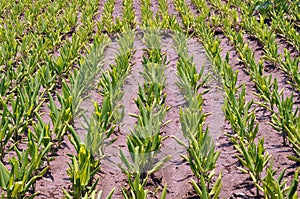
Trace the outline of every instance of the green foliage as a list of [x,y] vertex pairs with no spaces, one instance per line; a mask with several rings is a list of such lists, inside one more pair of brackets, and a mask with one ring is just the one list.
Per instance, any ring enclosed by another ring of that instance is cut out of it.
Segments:
[[131,68],[133,64],[130,63],[130,61],[134,52],[133,47],[133,43],[135,36],[133,31],[128,30],[119,35],[119,39],[118,42],[120,46],[119,51],[115,59],[116,65],[110,64],[110,70],[106,71],[106,73],[102,73],[102,76],[98,83],[102,94],[111,104],[110,110],[113,115],[113,123],[119,124],[122,120],[124,116],[124,107],[121,105],[119,103],[122,98],[124,93],[122,90],[122,88]]
[[[63,141],[65,133],[69,130],[69,125],[74,124],[74,118],[80,114],[80,104],[86,91],[92,86],[91,81],[101,69],[101,61],[104,49],[108,41],[108,36],[92,35],[95,18],[98,8],[98,2],[94,0],[87,3],[80,1],[75,2],[40,0],[41,1],[6,2],[6,6],[1,6],[0,12],[5,16],[0,20],[5,26],[0,25],[1,44],[0,51],[1,59],[0,63],[1,79],[0,87],[1,131],[0,137],[1,145],[1,166],[2,172],[1,183],[3,198],[34,198],[37,194],[34,189],[36,180],[42,177],[50,167],[45,167],[47,161],[48,166],[52,156]],[[5,165],[2,161],[6,152],[13,149],[16,155],[9,160],[10,166]],[[47,125],[44,121],[44,114],[50,115],[50,121]],[[93,48],[88,45],[93,36],[95,39]],[[22,150],[18,149],[19,143],[26,147]],[[54,89],[58,90],[62,89],[62,93],[55,93]],[[9,149],[6,143],[14,142]],[[80,56],[88,51],[86,58]],[[68,76],[71,81],[65,81]],[[47,114],[47,107],[51,110]]]
[[208,127],[203,133],[202,130],[202,125],[199,125],[199,132],[198,132],[194,135],[189,134],[188,138],[189,142],[189,144],[187,145],[183,145],[185,146],[188,153],[188,156],[183,156],[185,160],[189,163],[191,169],[198,179],[202,177],[206,180],[204,181],[210,182],[212,177],[214,176],[214,171],[213,169],[215,168],[216,162],[220,154],[220,152],[219,151],[215,152],[214,145],[210,137],[208,131]]
[[[164,138],[161,134],[161,127],[167,124],[163,122],[168,110],[164,104],[166,96],[163,92],[165,85],[165,80],[164,71],[166,62],[166,58],[161,51],[161,49],[158,29],[147,29],[143,40],[147,48],[143,51],[145,52],[142,62],[144,69],[142,74],[144,78],[144,85],[139,87],[139,91],[137,99],[135,99],[135,103],[139,110],[139,114],[132,116],[137,118],[137,122],[130,134],[127,135],[126,140],[128,151],[129,149],[130,158],[126,156],[124,152],[120,149],[120,158],[123,164],[118,164],[124,174],[126,174],[130,188],[127,190],[122,189],[123,196],[126,198],[147,198],[148,191],[144,187],[149,177],[160,169],[171,157],[170,155],[160,159],[156,156],[160,151],[161,145]],[[166,187],[165,186],[161,198],[166,198]],[[142,9],[146,9],[150,2],[143,1],[146,5]]]
[[[128,177],[128,181],[130,188],[130,190],[122,190],[123,197],[126,199],[146,199],[149,191],[148,190],[144,190],[145,183],[147,182],[147,178],[142,180],[142,183],[141,181],[140,174],[137,174],[133,181],[129,175]],[[162,194],[160,198],[160,199],[164,199],[166,198],[167,190],[167,185],[165,185],[163,191],[162,189]]]
[[105,156],[104,148],[114,142],[117,138],[110,140],[109,139],[113,133],[115,129],[115,126],[111,125],[112,123],[112,119],[113,115],[110,109],[110,102],[109,98],[104,98],[104,100],[101,108],[99,107],[98,106],[96,102],[94,103],[95,111],[94,115],[92,116],[88,122],[86,129],[87,131],[85,139],[86,146],[89,151],[92,155],[101,159]]
[[178,31],[182,29],[181,28],[176,18],[176,16],[172,15],[173,16],[169,15],[168,10],[168,1],[166,0],[158,0],[159,8],[159,16],[157,14],[156,19],[156,20],[160,20],[160,18],[159,17],[160,16],[162,20],[159,23],[160,28],[165,29],[169,29],[174,31]]
[[[127,175],[130,188],[122,191],[125,198],[146,198],[149,191],[145,190],[145,184],[149,176],[160,169],[170,156],[157,160],[157,154],[165,138],[161,134],[161,127],[167,124],[164,120],[169,107],[166,107],[165,80],[164,71],[168,63],[166,55],[161,49],[159,28],[174,30],[176,35],[174,38],[179,58],[177,65],[179,80],[177,84],[184,96],[188,106],[180,110],[180,118],[183,134],[188,143],[176,140],[187,148],[186,158],[199,181],[190,181],[201,198],[218,198],[221,186],[221,173],[212,186],[215,165],[219,154],[215,149],[204,122],[208,114],[203,112],[202,107],[204,100],[201,96],[207,92],[205,88],[208,78],[204,73],[204,67],[197,71],[193,58],[187,54],[186,34],[176,34],[180,31],[192,32],[199,38],[213,67],[214,76],[223,83],[225,94],[224,113],[234,132],[230,137],[239,153],[238,157],[243,165],[241,169],[249,174],[259,191],[264,192],[265,198],[297,198],[298,169],[290,186],[283,180],[284,172],[276,179],[274,170],[266,165],[270,158],[263,145],[262,138],[255,144],[258,127],[253,104],[260,105],[272,114],[270,125],[283,136],[284,144],[289,142],[295,152],[289,159],[300,162],[300,123],[298,110],[295,106],[294,95],[284,96],[282,90],[278,90],[278,81],[270,75],[266,77],[264,63],[268,63],[281,70],[287,75],[287,81],[295,90],[299,92],[299,59],[285,49],[282,56],[278,50],[280,45],[276,41],[281,37],[299,51],[300,41],[299,30],[299,1],[265,0],[230,0],[225,3],[219,0],[211,0],[208,6],[205,0],[191,0],[198,12],[196,18],[185,0],[175,0],[174,5],[180,16],[183,28],[175,15],[168,14],[168,0],[158,0],[159,11],[154,16],[152,10],[151,0],[141,0],[142,24],[137,24],[133,0],[122,0],[122,17],[112,18],[116,0],[105,1],[103,12],[99,13],[99,1],[53,1],[49,0],[29,1],[0,1],[0,58],[0,160],[0,182],[3,198],[33,198],[38,194],[35,190],[35,182],[47,172],[53,155],[61,145],[67,132],[77,154],[71,156],[68,173],[73,185],[72,190],[64,192],[67,198],[101,198],[102,192],[97,192],[95,174],[100,168],[100,161],[106,154],[105,147],[115,141],[111,136],[124,118],[124,108],[120,103],[123,96],[122,88],[132,66],[133,44],[135,36],[131,30],[140,25],[145,29],[144,42],[146,47],[142,61],[144,69],[144,84],[139,87],[139,93],[135,102],[140,112],[136,116],[137,122],[132,131],[127,137],[127,144],[131,157],[119,152],[124,165],[122,169]],[[221,41],[217,35],[219,31],[223,32],[237,50],[240,59],[255,84],[260,102],[245,101],[245,86],[236,86],[238,74],[229,66],[229,54],[222,58]],[[108,71],[102,72],[102,59],[109,40],[107,34],[112,35],[120,31],[124,33],[118,37],[120,49]],[[94,110],[90,119],[81,108],[82,101],[88,99],[88,90],[95,87],[95,78],[103,95],[103,104],[94,103]],[[245,42],[246,32],[258,40],[263,50],[261,59],[257,61],[249,43]],[[75,119],[82,116],[85,120],[87,133],[85,144],[80,141],[74,126]],[[4,163],[5,156],[10,150],[16,154]],[[160,198],[166,198],[166,185]],[[49,114],[50,122],[43,121]],[[21,151],[18,146],[26,146]],[[112,191],[107,198],[112,198]],[[267,174],[262,177],[264,170]]]
[[284,61],[281,62],[281,67],[284,72],[289,75],[290,79],[289,83],[296,89],[299,91],[300,89],[300,78],[298,70],[299,68],[300,58],[298,57],[293,58],[292,59],[291,54],[286,48],[284,51]]
[[[128,135],[126,140],[132,161],[139,166],[133,168],[138,170],[131,171],[128,167],[129,172],[139,173],[143,173],[148,172],[158,164],[154,162],[157,154],[160,150],[161,144],[163,138],[160,134],[160,129],[162,125],[162,122],[164,118],[166,113],[166,109],[159,109],[155,111],[156,107],[146,107],[139,102],[142,106],[139,106],[140,113],[137,119],[138,119],[137,123],[134,127],[134,131],[132,131],[130,135]],[[168,156],[158,163],[160,164],[169,160],[171,156]],[[125,162],[129,162],[126,159]]]
[[[102,199],[102,195],[103,191],[99,191],[97,195],[97,190],[94,190],[90,195],[89,197],[87,193],[83,198],[84,199]],[[110,192],[106,198],[107,199],[112,199],[112,198],[115,188],[113,188],[111,192]]]
[[275,176],[277,172],[272,169],[272,163],[268,169],[267,167],[267,173],[263,180],[263,183],[264,195],[266,199],[283,199],[287,198],[291,199],[298,198],[297,188],[298,186],[299,181],[298,177],[299,169],[295,172],[293,181],[292,181],[290,186],[287,186],[287,180],[283,180],[283,179],[286,169],[282,171],[276,180]]
[[204,178],[205,177],[201,176],[200,181],[200,185],[196,183],[192,178],[190,182],[192,184],[196,192],[200,198],[204,198],[206,199],[210,198],[215,199],[219,198],[219,196],[221,189],[222,185],[221,178],[221,174],[220,174],[217,179],[213,186],[210,190],[208,189],[207,189]]
[[48,145],[39,152],[39,147],[34,141],[31,133],[29,130],[28,134],[29,138],[28,143],[28,148],[22,151],[18,150],[15,146],[15,150],[18,157],[12,157],[9,162],[11,169],[9,172],[8,168],[0,161],[0,173],[1,173],[0,177],[1,187],[5,192],[2,193],[4,198],[21,198],[25,197],[26,193],[31,190],[35,193],[30,196],[32,198],[39,194],[35,190],[35,182],[45,174],[49,168],[48,166],[43,168],[39,172],[37,169],[41,168],[42,164],[42,160],[51,147],[52,143],[48,143]]
[[188,6],[184,0],[174,0],[174,5],[176,10],[180,13],[182,20],[183,23],[187,31],[191,30],[194,26],[195,21],[194,18],[193,14]]
[[89,195],[94,191],[99,179],[92,182],[93,177],[100,168],[100,164],[99,161],[95,160],[88,150],[84,144],[81,144],[80,147],[77,152],[79,156],[73,156],[71,157],[72,163],[68,163],[69,167],[67,171],[68,176],[69,176],[72,183],[72,191],[69,193],[65,191],[64,190],[66,198],[77,198],[75,199],[83,198],[86,194]]
[[289,156],[288,158],[295,161],[300,162],[300,126],[300,118],[298,113],[298,115],[295,119],[294,117],[294,123],[288,123],[289,126],[285,126],[284,124],[285,131],[287,134],[287,138],[292,145],[293,146],[293,150],[295,154],[294,156]]
[[173,38],[175,42],[175,49],[179,55],[179,59],[177,63],[177,67],[179,80],[177,84],[189,105],[184,109],[180,108],[180,121],[183,135],[187,141],[187,143],[173,136],[177,142],[186,148],[187,156],[182,156],[189,164],[191,169],[197,178],[201,183],[197,184],[194,180],[190,181],[197,193],[202,198],[217,198],[221,188],[221,173],[210,192],[208,191],[210,188],[209,186],[215,174],[214,169],[218,158],[221,152],[215,150],[213,142],[209,136],[208,127],[204,130],[205,119],[210,114],[204,114],[202,108],[203,102],[202,95],[209,91],[207,90],[200,92],[199,91],[204,85],[206,83],[208,76],[204,76],[204,66],[198,74],[193,59],[193,58],[188,55],[187,41],[188,39],[185,35],[179,32]]
[[122,20],[123,32],[125,29],[125,31],[129,29],[130,30],[134,29],[136,26],[136,19],[133,7],[133,0],[123,0],[122,4],[123,6],[123,13]]
[[105,29],[109,34],[114,33],[115,29],[115,25],[113,21],[112,15],[114,8],[115,0],[110,0],[105,2],[103,11],[102,16],[102,23],[104,27],[104,31]]
[[141,15],[142,25],[144,28],[153,27],[157,27],[158,25],[155,19],[154,18],[153,13],[151,9],[151,1],[149,0],[142,0],[141,3]]
[[10,121],[8,117],[8,110],[7,105],[3,103],[3,106],[5,106],[1,112],[2,118],[1,116],[0,129],[0,160],[3,161],[3,158],[5,154],[5,147],[8,143],[11,138],[12,138],[13,132],[13,131],[11,127],[9,127]]
[[278,113],[274,113],[271,117],[271,123],[270,123],[273,128],[282,134],[284,146],[286,144],[286,140],[287,134],[286,129],[295,124],[299,117],[298,110],[293,111],[294,102],[293,99],[293,94],[289,97],[284,98],[283,94],[279,93],[276,90],[272,93],[274,94],[274,98],[276,102],[276,105],[278,109]]
[[259,194],[259,190],[263,192],[262,184],[261,186],[262,177],[261,175],[265,167],[268,163],[271,157],[265,150],[264,145],[263,147],[264,142],[263,138],[259,139],[257,146],[255,143],[245,144],[243,140],[241,138],[239,144],[234,145],[240,155],[237,155],[237,157],[241,163],[246,169],[239,167],[238,168],[242,171],[250,175],[251,178],[254,184],[257,188],[257,197]]
[[[294,29],[289,20],[289,16],[282,14],[285,8],[285,5],[294,6],[294,2],[280,1],[274,1],[268,5],[275,6],[268,12],[272,15],[271,28],[267,26],[268,18],[264,15],[259,15],[260,19],[258,22],[256,17],[251,17],[256,8],[262,1],[241,1],[237,0],[229,1],[225,4],[221,4],[219,0],[215,0],[210,3],[223,18],[223,24],[219,23],[219,27],[230,41],[233,43],[239,55],[240,59],[245,65],[248,73],[255,83],[261,102],[254,102],[265,108],[273,114],[274,127],[283,132],[281,121],[291,127],[285,127],[285,134],[288,134],[287,138],[293,141],[293,150],[299,152],[298,141],[299,140],[297,123],[297,111],[293,111],[292,103],[291,97],[283,97],[282,90],[278,92],[278,87],[277,80],[272,78],[272,76],[263,76],[264,68],[262,59],[256,62],[254,54],[248,44],[244,40],[245,37],[242,29],[236,31],[236,25],[240,25],[258,39],[263,46],[264,52],[263,58],[271,62],[275,65],[279,64],[294,81],[289,83],[296,88],[297,76],[294,71],[298,71],[298,67],[293,64],[297,63],[297,59],[291,60],[286,52],[286,58],[281,60],[281,56],[278,53],[278,47],[275,41],[276,35],[274,29],[277,33],[281,26],[281,32],[287,34],[288,30],[290,35],[285,37],[296,45],[297,32],[296,35]],[[259,139],[258,145],[255,145],[254,139],[258,129],[254,124],[255,115],[251,108],[253,101],[246,103],[244,98],[245,94],[237,89],[241,88],[236,86],[237,76],[228,66],[228,54],[224,61],[220,57],[220,47],[213,44],[219,41],[214,35],[210,25],[206,25],[205,20],[210,20],[213,26],[218,20],[208,14],[204,14],[207,10],[205,2],[198,0],[193,2],[195,3],[200,14],[197,20],[195,31],[200,38],[210,60],[216,67],[221,74],[226,95],[226,102],[223,107],[227,119],[238,134],[240,133],[239,126],[248,128],[255,129],[254,131],[249,131],[249,138],[242,137],[238,135],[230,137],[240,154],[239,158],[246,169],[241,168],[244,172],[249,173],[257,188],[257,194],[261,191],[265,191],[265,198],[277,198],[283,195],[275,194],[284,191],[279,189],[274,190],[276,185],[271,181],[275,172],[269,172],[267,167],[268,183],[263,181],[259,173],[263,172],[270,157],[264,148],[262,139]],[[249,124],[241,125],[244,122],[234,122],[242,115],[249,117]],[[288,157],[293,160],[299,161],[299,157]],[[236,16],[237,11],[241,11],[242,15]],[[263,9],[262,3],[256,10]],[[241,20],[241,24],[237,24],[239,17]],[[198,194],[202,194],[199,188]],[[218,49],[214,51],[214,46]],[[246,105],[246,111],[243,110]],[[274,9],[275,7],[280,9]]]
[[[176,32],[175,36],[173,37],[175,44],[175,48],[177,52],[179,55],[179,59],[177,63],[177,70],[178,75],[180,78],[177,84],[184,96],[187,96],[186,101],[188,101],[194,97],[191,96],[194,96],[207,81],[209,77],[208,75],[204,76],[204,67],[202,67],[198,74],[197,70],[193,60],[193,57],[189,57],[187,53],[188,49],[187,44],[188,37],[180,32]],[[200,93],[203,94],[208,91],[206,90],[205,90]]]
[[228,89],[225,96],[225,101],[223,105],[223,111],[225,115],[225,117],[229,122],[235,134],[236,135],[232,135],[228,134],[228,135],[233,143],[237,142],[240,137],[249,143],[253,143],[256,136],[258,132],[258,124],[256,124],[256,118],[254,110],[251,110],[253,102],[253,100],[250,101],[246,103],[245,100],[245,93],[246,95],[245,85],[243,84],[239,93],[235,93],[234,89],[233,91]]

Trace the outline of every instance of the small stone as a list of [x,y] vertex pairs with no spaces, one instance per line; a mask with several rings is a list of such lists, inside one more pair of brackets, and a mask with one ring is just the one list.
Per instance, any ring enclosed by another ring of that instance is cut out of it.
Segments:
[[233,193],[233,194],[236,198],[238,196],[243,197],[247,196],[245,194],[241,192],[236,192],[238,193]]

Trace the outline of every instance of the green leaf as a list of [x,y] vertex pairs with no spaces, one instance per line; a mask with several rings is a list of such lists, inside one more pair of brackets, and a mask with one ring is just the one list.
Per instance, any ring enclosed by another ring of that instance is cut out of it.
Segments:
[[190,182],[193,186],[198,195],[198,196],[202,197],[202,191],[201,190],[197,184],[192,178],[190,181]]
[[290,199],[294,199],[296,195],[297,198],[297,194],[299,179],[298,180],[299,169],[297,169],[295,173],[294,178],[292,182],[292,184],[289,190],[288,194],[288,198]]
[[163,189],[162,194],[160,198],[161,199],[166,199],[167,191],[167,184],[165,184]]
[[8,170],[3,164],[1,160],[0,163],[0,183],[2,184],[0,184],[3,189],[6,190],[7,188],[7,186],[9,182],[10,175]]
[[18,196],[19,194],[20,193],[24,191],[23,189],[24,187],[24,182],[20,181],[16,182],[15,182],[13,186],[13,190],[11,192],[11,197],[14,198]]

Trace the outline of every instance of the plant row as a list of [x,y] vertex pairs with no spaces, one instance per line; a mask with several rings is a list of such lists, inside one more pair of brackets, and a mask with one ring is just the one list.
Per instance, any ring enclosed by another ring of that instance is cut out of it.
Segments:
[[188,37],[179,31],[174,35],[175,47],[179,56],[177,64],[177,68],[179,80],[177,84],[183,95],[187,103],[188,103],[186,107],[180,109],[180,120],[182,132],[186,141],[180,140],[174,136],[177,142],[185,147],[187,151],[187,156],[182,156],[189,164],[192,171],[198,180],[195,182],[192,178],[190,181],[199,197],[202,198],[218,198],[222,186],[221,179],[221,173],[213,184],[213,179],[215,174],[214,169],[220,153],[219,151],[215,151],[214,143],[209,134],[209,128],[205,124],[206,117],[210,114],[204,113],[202,108],[203,102],[202,95],[209,91],[207,90],[203,90],[203,87],[209,77],[204,75],[204,67],[198,72],[192,57],[188,55],[187,41]]
[[[146,189],[146,185],[150,177],[157,171],[169,160],[171,156],[161,157],[160,156],[162,141],[166,138],[161,135],[161,128],[168,123],[164,121],[168,108],[165,104],[166,94],[164,93],[165,83],[165,78],[164,71],[167,64],[165,54],[161,51],[160,36],[159,30],[155,28],[147,28],[144,33],[143,41],[146,47],[142,60],[143,70],[142,74],[144,79],[143,85],[139,85],[139,91],[135,103],[139,110],[139,114],[133,114],[131,115],[137,119],[137,122],[134,126],[132,131],[126,136],[126,141],[129,154],[129,158],[124,151],[120,150],[120,157],[123,163],[118,166],[127,177],[129,188],[122,191],[124,198],[146,198],[150,191]],[[166,184],[162,192],[161,198],[166,198]]]
[[[101,106],[96,102],[94,102],[94,111],[90,118],[85,114],[83,115],[86,121],[85,131],[86,130],[85,140],[83,143],[76,132],[73,128],[70,129],[72,134],[69,138],[77,151],[77,155],[72,155],[71,158],[72,161],[67,172],[72,182],[72,189],[70,193],[65,192],[65,195],[69,198],[81,198],[91,196],[96,193],[96,186],[100,178],[96,180],[93,178],[100,169],[100,162],[107,154],[104,149],[109,145],[113,143],[117,138],[112,138],[112,135],[117,127],[123,119],[124,113],[123,106],[120,104],[123,94],[122,88],[132,66],[130,61],[134,52],[133,47],[133,43],[135,36],[133,31],[129,30],[120,34],[118,39],[119,49],[115,59],[115,64],[110,64],[110,68],[106,72],[102,72],[98,84],[103,97]],[[93,80],[100,71],[99,64],[98,64],[100,60],[96,60],[91,63],[96,63],[95,68],[91,68],[92,74],[85,74],[86,68],[78,73],[80,77],[81,73],[88,76],[79,78],[78,84],[75,84],[79,89],[85,92],[83,89],[86,84],[82,80],[88,79]],[[112,197],[114,188],[108,197],[108,198]],[[71,90],[76,91],[76,89],[72,89]]]
[[[216,39],[213,35],[209,25],[203,21],[199,25],[201,33],[199,35],[204,45],[208,44],[212,44],[207,53],[213,55],[213,63],[221,65],[215,67],[219,69],[221,75],[225,94],[225,101],[223,106],[223,110],[226,118],[228,120],[232,127],[234,134],[229,136],[235,147],[238,152],[237,157],[243,166],[244,168],[239,167],[243,172],[248,173],[254,184],[257,188],[257,195],[259,195],[259,191],[263,191],[266,198],[274,198],[297,197],[298,171],[296,172],[291,186],[283,187],[286,185],[286,181],[282,181],[284,173],[284,170],[276,181],[275,176],[275,172],[272,168],[272,163],[269,167],[267,164],[271,157],[266,151],[263,145],[264,141],[261,137],[256,145],[254,141],[258,131],[258,127],[253,108],[251,108],[253,101],[245,102],[245,85],[243,84],[239,86],[236,85],[238,72],[234,72],[228,63],[228,53],[225,60],[221,60],[220,51],[216,54],[213,53],[215,47],[212,41]],[[267,174],[263,178],[261,175],[265,168]],[[216,47],[220,49],[220,45]],[[202,3],[198,5],[203,5],[203,1]]]

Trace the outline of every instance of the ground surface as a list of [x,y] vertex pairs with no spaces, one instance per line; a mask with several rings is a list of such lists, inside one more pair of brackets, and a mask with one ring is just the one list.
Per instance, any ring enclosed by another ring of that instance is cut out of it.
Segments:
[[[212,78],[208,87],[210,91],[204,95],[204,111],[211,113],[206,122],[210,127],[210,133],[215,142],[216,149],[220,150],[221,154],[217,162],[216,171],[217,174],[222,173],[222,178],[223,186],[221,191],[220,198],[253,198],[255,195],[255,189],[247,175],[238,170],[239,163],[236,157],[234,148],[224,133],[231,133],[230,125],[226,122],[222,110],[222,106],[224,94],[217,79]],[[121,189],[126,187],[126,177],[117,166],[120,161],[118,157],[120,148],[127,151],[126,144],[126,135],[132,128],[136,120],[127,114],[130,113],[137,113],[137,109],[134,103],[138,90],[138,84],[144,80],[141,75],[142,67],[141,61],[144,45],[138,37],[133,44],[136,51],[131,62],[135,63],[123,88],[125,92],[122,102],[125,108],[125,117],[121,124],[120,132],[117,132],[118,140],[105,151],[111,155],[103,160],[101,171],[98,175],[100,179],[98,189],[103,191],[105,196],[109,193],[111,189],[116,188],[113,198],[122,198]],[[189,181],[193,176],[188,164],[179,156],[185,154],[185,150],[172,139],[168,138],[163,143],[161,156],[172,154],[172,159],[159,171],[152,176],[147,185],[147,188],[152,191],[151,198],[158,198],[162,189],[164,184],[167,183],[168,189],[167,198],[197,198]],[[173,42],[170,35],[162,38],[162,51],[166,53],[169,64],[165,72],[167,85],[165,91],[167,95],[167,105],[172,107],[168,113],[166,119],[171,121],[168,125],[163,128],[163,135],[167,136],[174,135],[182,139],[179,118],[179,111],[180,107],[184,107],[184,99],[176,85],[177,78],[176,73],[176,64],[178,56],[173,48]],[[41,194],[36,198],[63,198],[63,189],[68,190],[71,185],[66,172],[70,158],[66,155],[76,152],[66,136],[64,143],[58,151],[54,161],[50,162],[50,169],[46,176],[37,181],[37,190]],[[266,150],[272,155],[274,167],[280,171],[287,167],[286,177],[290,179],[293,175],[295,168],[299,166],[285,157],[293,153],[290,146],[282,146],[282,140],[280,135],[273,130],[269,124],[269,115],[258,107],[256,111],[260,127],[259,133],[259,137],[264,137]],[[246,83],[247,92],[246,96],[248,100],[252,99],[257,100],[255,96],[252,92],[255,92],[254,84],[244,70],[244,66],[237,61],[238,56],[233,46],[228,41],[224,35],[220,34],[217,36],[221,39],[222,55],[225,58],[226,52],[230,52],[230,63],[234,69],[239,70],[239,83]],[[188,42],[190,54],[194,56],[196,67],[200,70],[201,66],[205,66],[206,73],[211,73],[211,68],[201,44],[196,37],[192,37]],[[105,67],[114,62],[114,53],[118,50],[117,42],[113,42],[106,50],[105,63]],[[286,92],[291,92],[288,85],[284,80],[284,76],[281,71],[277,69],[273,69],[268,72],[283,81],[279,81],[279,87],[286,87]],[[250,40],[250,47],[255,50],[255,54],[258,58],[262,55],[257,41]],[[141,13],[139,5],[139,1],[134,1],[134,7],[138,23],[140,22]],[[113,13],[114,18],[121,15],[121,1],[116,1],[115,9]],[[92,90],[90,94],[92,99],[101,103],[101,96],[96,90]],[[173,14],[180,17],[174,8],[173,3],[169,0],[169,14]],[[75,129],[80,133],[80,137],[84,138],[84,130],[80,127],[79,122]],[[158,5],[157,1],[152,1],[152,9],[155,14],[158,10]],[[82,104],[84,109],[91,110],[91,105],[87,102]],[[280,45],[285,46],[288,44],[279,41]],[[190,7],[194,13],[197,13],[192,5]],[[160,187],[157,191],[152,187]],[[46,113],[47,107],[43,107]],[[45,116],[46,121],[50,119]]]

